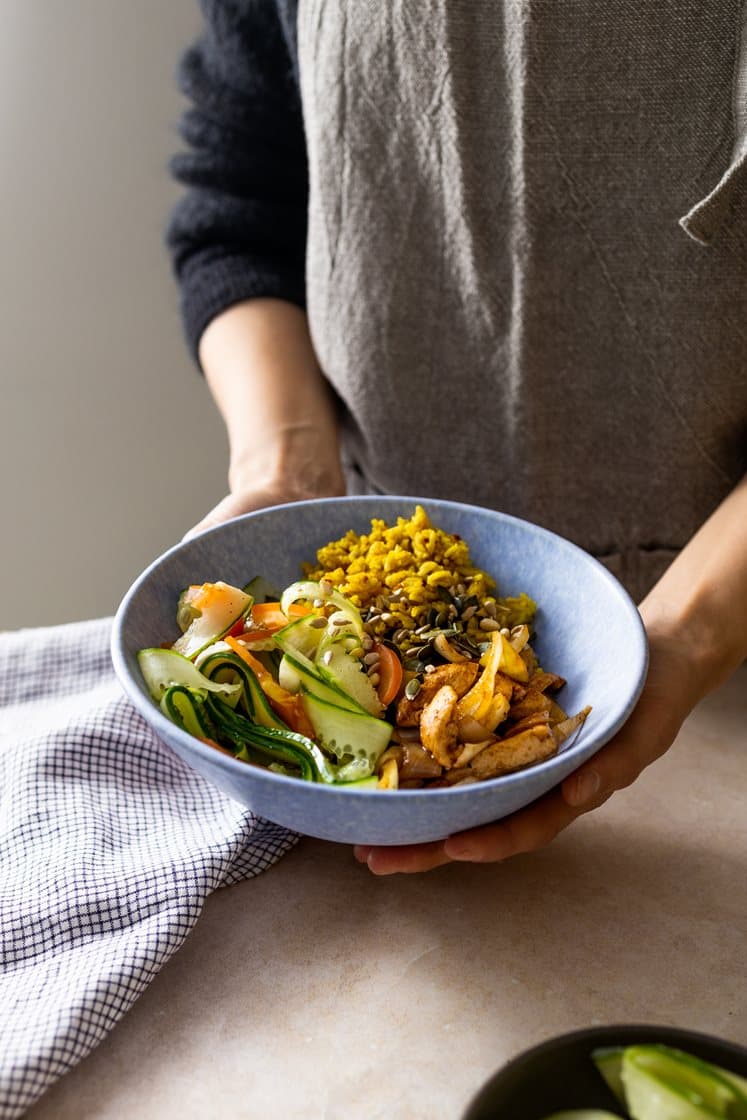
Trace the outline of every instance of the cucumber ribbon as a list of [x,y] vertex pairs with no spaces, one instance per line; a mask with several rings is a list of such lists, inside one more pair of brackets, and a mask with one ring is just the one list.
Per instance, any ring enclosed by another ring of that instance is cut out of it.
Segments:
[[277,726],[266,727],[235,711],[215,693],[175,684],[166,690],[161,701],[161,708],[165,715],[185,731],[201,739],[209,739],[219,742],[232,752],[237,759],[266,767],[272,766],[307,781],[333,784],[365,778],[358,763],[335,764],[322,751],[319,746],[307,737],[292,730],[277,720]]

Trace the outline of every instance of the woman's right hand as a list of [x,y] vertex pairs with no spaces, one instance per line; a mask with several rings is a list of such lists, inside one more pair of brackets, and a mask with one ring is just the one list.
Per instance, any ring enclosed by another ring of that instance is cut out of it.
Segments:
[[249,466],[229,472],[230,492],[184,535],[185,540],[207,529],[238,516],[273,505],[313,498],[338,496],[345,493],[344,478],[338,456],[321,459],[314,447],[315,440],[309,438],[305,451],[303,441],[295,441],[301,444],[295,455],[280,454],[285,463],[285,474],[269,478],[265,471],[255,469]]
[[331,389],[321,373],[310,338],[306,317],[302,309],[278,299],[255,299],[232,306],[209,324],[200,341],[200,359],[207,381],[226,424],[230,450],[229,493],[185,537],[189,537],[233,517],[271,505],[312,498],[342,495],[345,488],[339,450],[336,406]]

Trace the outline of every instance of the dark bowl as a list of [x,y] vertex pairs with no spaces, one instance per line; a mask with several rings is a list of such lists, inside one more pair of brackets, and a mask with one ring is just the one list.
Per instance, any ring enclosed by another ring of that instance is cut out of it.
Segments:
[[597,1108],[620,1114],[620,1106],[596,1069],[591,1057],[592,1051],[598,1047],[659,1043],[685,1051],[743,1077],[747,1077],[747,1049],[732,1042],[688,1030],[667,1026],[645,1025],[614,1025],[579,1030],[550,1039],[517,1056],[494,1074],[469,1105],[462,1120],[543,1120],[554,1112],[565,1109]]

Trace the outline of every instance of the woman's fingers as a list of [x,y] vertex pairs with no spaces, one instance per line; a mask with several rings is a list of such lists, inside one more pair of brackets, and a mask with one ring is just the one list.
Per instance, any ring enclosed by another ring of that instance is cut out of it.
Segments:
[[606,800],[609,793],[583,808],[569,806],[559,790],[554,790],[528,807],[496,823],[456,834],[443,841],[419,845],[392,847],[360,846],[355,848],[355,856],[375,874],[414,873],[428,871],[453,861],[468,862],[498,862],[518,854],[546,846],[564,828],[582,813]]
[[666,752],[676,737],[684,715],[675,715],[668,692],[652,682],[648,685],[632,715],[622,729],[599,753],[562,783],[562,794],[567,804],[587,810],[601,797],[631,785],[645,768]]
[[392,847],[356,846],[354,850],[356,858],[360,863],[366,863],[370,871],[377,875],[387,875],[395,873],[414,873],[432,870],[451,861],[451,857],[444,853],[444,840],[420,845]]
[[206,530],[251,510],[251,506],[247,507],[245,500],[240,495],[228,494],[199,522],[184,535],[183,540],[188,540],[192,537]]
[[566,804],[558,791],[553,791],[528,808],[496,823],[453,835],[444,841],[428,844],[397,847],[357,847],[355,853],[360,862],[366,862],[373,874],[414,873],[428,871],[452,861],[473,862],[498,862],[520,853],[544,846],[580,813]]
[[238,516],[277,504],[293,500],[286,492],[266,489],[257,489],[249,491],[240,491],[229,493],[197,524],[186,533],[183,539],[187,540],[199,533]]

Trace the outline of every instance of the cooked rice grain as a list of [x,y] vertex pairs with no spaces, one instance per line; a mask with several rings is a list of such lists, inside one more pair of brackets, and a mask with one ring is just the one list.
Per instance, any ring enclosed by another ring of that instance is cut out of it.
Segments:
[[[382,519],[372,519],[370,533],[360,534],[350,530],[340,539],[318,549],[316,565],[305,565],[306,577],[313,580],[327,579],[364,613],[373,608],[387,611],[386,628],[400,627],[411,630],[425,622],[432,607],[444,605],[443,590],[466,599],[474,596],[482,607],[486,601],[496,603],[501,617],[511,624],[515,621],[528,621],[534,615],[534,605],[527,595],[505,600],[495,600],[495,582],[492,577],[472,564],[467,543],[461,538],[434,527],[424,509],[418,505],[410,519],[401,517],[390,527]],[[406,603],[399,603],[391,594],[400,588]]]

